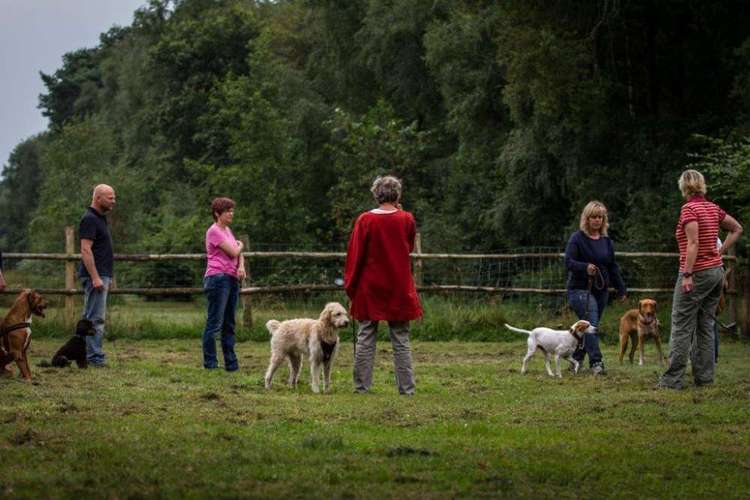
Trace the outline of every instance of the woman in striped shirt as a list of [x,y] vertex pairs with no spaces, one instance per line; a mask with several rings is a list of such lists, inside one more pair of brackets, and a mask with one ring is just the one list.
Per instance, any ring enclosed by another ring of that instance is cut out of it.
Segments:
[[[690,355],[695,386],[713,384],[715,362],[713,329],[714,315],[719,301],[723,280],[722,257],[742,233],[742,226],[722,209],[705,198],[706,184],[703,175],[695,170],[685,170],[679,178],[678,185],[686,202],[682,207],[675,234],[678,243],[680,256],[679,275],[675,287],[672,306],[669,366],[660,379],[659,386],[664,388],[683,389],[682,379]],[[727,235],[721,247],[717,249],[716,243],[720,227],[727,231]],[[694,337],[695,345],[691,345]]]

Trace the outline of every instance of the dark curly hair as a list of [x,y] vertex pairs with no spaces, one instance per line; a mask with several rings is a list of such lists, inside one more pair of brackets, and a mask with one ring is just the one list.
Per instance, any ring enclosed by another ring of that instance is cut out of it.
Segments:
[[220,197],[214,199],[211,204],[211,211],[214,221],[218,221],[218,216],[229,210],[234,208],[236,204],[232,199],[225,197]]

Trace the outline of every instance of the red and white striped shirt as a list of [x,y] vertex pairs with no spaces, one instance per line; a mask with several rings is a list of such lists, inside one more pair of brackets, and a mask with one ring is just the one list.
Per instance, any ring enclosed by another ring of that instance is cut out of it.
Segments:
[[690,222],[697,222],[699,243],[698,254],[692,270],[693,272],[722,266],[722,259],[718,252],[717,243],[720,222],[725,218],[726,212],[717,205],[707,200],[701,195],[692,196],[682,207],[675,233],[679,248],[679,271],[684,272],[685,268],[687,245],[687,237],[683,227]]

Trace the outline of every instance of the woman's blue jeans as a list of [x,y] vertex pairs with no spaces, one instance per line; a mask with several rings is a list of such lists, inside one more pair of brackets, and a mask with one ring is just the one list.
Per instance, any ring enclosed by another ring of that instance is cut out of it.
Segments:
[[206,325],[203,335],[203,346],[204,368],[211,369],[218,367],[215,336],[219,333],[221,334],[221,345],[223,353],[225,368],[228,372],[238,370],[238,361],[234,350],[235,342],[235,317],[239,294],[239,281],[235,277],[228,274],[217,274],[204,278],[204,292],[208,301]]
[[[604,310],[608,302],[608,290],[591,290],[590,294],[587,290],[577,290],[568,290],[568,300],[571,307],[579,318],[590,322],[592,326],[598,329],[598,326]],[[572,356],[580,363],[584,360],[585,355],[589,354],[589,366],[592,367],[602,363],[602,354],[599,345],[599,340],[598,333],[589,332],[584,335],[584,342],[583,349],[577,349]],[[588,312],[586,312],[586,303],[588,297]]]

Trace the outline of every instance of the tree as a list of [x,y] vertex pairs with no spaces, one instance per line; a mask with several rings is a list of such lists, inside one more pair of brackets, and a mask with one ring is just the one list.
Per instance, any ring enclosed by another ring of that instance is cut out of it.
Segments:
[[22,251],[28,248],[29,239],[28,225],[39,198],[39,189],[43,179],[40,162],[40,155],[46,135],[42,134],[28,139],[16,145],[9,158],[8,164],[4,166],[0,183],[0,229],[5,231],[2,248],[6,251]]

